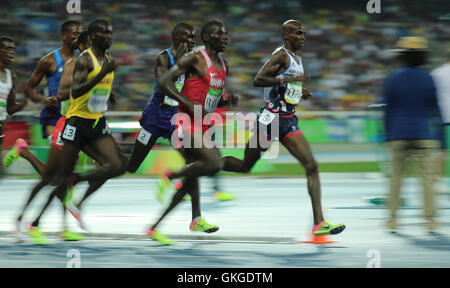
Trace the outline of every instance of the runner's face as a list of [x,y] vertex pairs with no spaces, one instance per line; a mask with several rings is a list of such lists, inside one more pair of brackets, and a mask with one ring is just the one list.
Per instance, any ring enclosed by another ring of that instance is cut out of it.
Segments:
[[181,37],[180,42],[181,43],[185,42],[187,44],[188,50],[189,51],[193,50],[192,49],[195,45],[195,30],[193,29],[189,30],[186,30],[185,33],[183,33]]
[[288,38],[289,36],[289,41],[291,45],[294,49],[299,50],[303,48],[305,40],[305,36],[306,32],[304,27],[303,25],[299,25],[290,32]]
[[0,52],[0,58],[1,60],[5,65],[6,66],[10,65],[14,60],[15,54],[15,45],[13,42],[9,41],[2,41],[4,42],[0,43],[1,47]]
[[76,49],[77,47],[76,43],[80,34],[82,31],[82,26],[78,24],[72,24],[67,31],[63,32],[62,37],[64,42],[66,42],[70,44],[72,48],[72,49]]
[[216,25],[214,31],[208,36],[210,36],[209,43],[213,49],[219,52],[224,52],[226,48],[228,41],[227,31],[223,25]]
[[94,35],[94,37],[92,40],[93,44],[95,44],[101,48],[105,50],[109,49],[112,45],[112,41],[113,29],[111,24],[103,25],[105,24],[100,24],[99,29]]

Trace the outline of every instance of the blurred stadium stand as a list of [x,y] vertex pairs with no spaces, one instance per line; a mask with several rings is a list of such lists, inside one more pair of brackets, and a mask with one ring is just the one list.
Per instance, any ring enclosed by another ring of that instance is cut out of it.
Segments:
[[[319,111],[338,111],[365,110],[367,104],[376,102],[383,77],[396,66],[392,53],[387,51],[399,37],[412,34],[425,36],[430,42],[432,50],[429,69],[444,61],[444,49],[450,46],[450,24],[438,20],[438,17],[450,11],[449,0],[419,1],[381,0],[382,14],[367,14],[366,9],[367,1],[294,1],[282,0],[260,1],[249,0],[215,1],[198,0],[192,1],[131,1],[125,0],[93,1],[81,0],[81,15],[69,15],[66,9],[67,0],[30,1],[0,1],[0,34],[12,35],[18,42],[16,63],[12,66],[19,76],[18,98],[23,97],[24,86],[39,58],[60,46],[59,26],[62,22],[69,19],[79,20],[86,25],[95,18],[105,18],[111,20],[115,30],[112,51],[119,66],[114,86],[122,98],[112,109],[118,111],[142,111],[152,93],[154,82],[154,60],[158,52],[168,47],[171,38],[170,31],[177,21],[187,21],[199,29],[204,21],[217,18],[226,24],[230,40],[225,56],[233,74],[229,78],[230,86],[240,97],[239,110],[257,111],[263,102],[262,89],[252,87],[252,79],[260,67],[269,57],[273,50],[281,44],[279,32],[280,24],[288,19],[295,18],[305,22],[307,29],[307,41],[302,55],[312,80],[308,85],[316,95],[315,99],[299,106],[298,110]],[[25,108],[32,111],[41,110],[38,103]]]

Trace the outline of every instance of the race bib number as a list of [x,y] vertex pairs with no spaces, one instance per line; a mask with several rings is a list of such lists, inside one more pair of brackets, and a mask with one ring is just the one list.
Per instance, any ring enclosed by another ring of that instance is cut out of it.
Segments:
[[284,97],[286,102],[290,104],[294,105],[298,104],[302,96],[302,82],[292,82],[287,84],[287,88]]
[[111,90],[107,89],[104,89],[94,88],[90,96],[87,109],[92,112],[98,113],[102,113],[106,111],[108,106],[108,102]]
[[150,139],[151,135],[152,134],[142,128],[139,133],[137,137],[138,142],[142,143],[143,145],[147,145]]
[[269,125],[273,120],[275,118],[275,114],[266,109],[264,109],[262,113],[260,115],[258,121],[259,122],[265,125]]
[[61,138],[61,132],[59,132],[57,138],[56,144],[60,146],[64,146],[64,144]]
[[76,130],[77,128],[70,125],[66,125],[66,127],[63,132],[63,138],[69,140],[74,141]]
[[222,90],[220,89],[210,88],[208,92],[207,96],[205,100],[205,104],[204,107],[206,111],[210,113],[214,111],[217,107],[222,95]]

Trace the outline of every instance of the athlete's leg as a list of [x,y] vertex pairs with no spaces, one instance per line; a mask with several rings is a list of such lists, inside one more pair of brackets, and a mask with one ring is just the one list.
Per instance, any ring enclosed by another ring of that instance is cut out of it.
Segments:
[[22,148],[20,152],[20,156],[27,160],[40,175],[42,176],[45,174],[45,170],[47,167],[48,166],[44,163],[38,158],[27,148]]
[[[66,142],[64,145],[64,149],[62,153],[58,158],[55,166],[60,172],[60,182],[53,190],[50,194],[47,202],[41,210],[37,218],[33,221],[32,226],[38,226],[40,219],[51,202],[56,195],[62,202],[65,196],[68,186],[69,180],[78,158],[79,148],[71,144]],[[63,207],[64,212],[65,214],[65,207]]]
[[[198,132],[199,133],[193,133],[191,136],[192,143],[196,143],[193,147],[203,147],[201,148],[195,148],[187,149],[192,157],[198,160],[184,166],[179,170],[181,171],[171,173],[168,177],[170,179],[185,177],[194,177],[207,176],[214,175],[223,169],[224,164],[224,160],[220,157],[220,153],[218,149],[214,146],[214,142],[208,137],[203,137],[202,133]],[[202,141],[205,141],[204,146]]]
[[104,165],[99,168],[95,169],[84,174],[77,175],[77,182],[85,181],[100,180],[105,181],[111,178],[119,176],[126,172],[127,162],[126,164],[126,159],[120,156],[120,152],[118,147],[114,139],[111,135],[107,135],[100,138],[91,141],[90,145],[96,155],[102,159],[105,159]]
[[314,224],[317,225],[324,220],[323,216],[321,200],[321,188],[319,176],[318,165],[316,161],[313,156],[312,152],[308,143],[306,139],[303,134],[296,134],[282,140],[281,142],[295,158],[299,161],[306,171],[308,191],[312,202],[312,207],[314,220]]
[[149,152],[152,148],[156,142],[159,137],[159,136],[155,135],[152,135],[149,140],[146,146],[137,139],[135,142],[134,147],[132,154],[128,163],[127,172],[134,173],[135,173],[147,156]]
[[249,173],[258,160],[262,157],[263,153],[268,149],[263,148],[259,145],[255,148],[250,148],[250,144],[255,142],[251,142],[256,140],[257,135],[255,132],[246,146],[244,154],[244,159],[242,160],[232,156],[223,157],[224,161],[224,166],[223,170],[228,172]]
[[[39,192],[42,188],[49,184],[49,183],[53,178],[55,181],[59,181],[58,172],[58,160],[62,153],[62,152],[58,150],[55,146],[51,146],[49,153],[45,172],[42,176],[41,181],[34,186],[25,204],[22,209],[20,214],[17,218],[17,222],[21,222],[24,214],[29,205]],[[45,204],[43,210],[45,210],[52,200],[54,196],[52,193],[50,193],[47,204]]]
[[7,167],[16,161],[20,156],[26,159],[34,168],[41,176],[43,176],[46,168],[46,164],[44,163],[38,158],[28,149],[28,145],[24,139],[18,138],[14,146],[8,153],[5,158],[5,165]]
[[[101,187],[108,179],[104,180],[100,180],[94,180],[88,181],[89,185],[83,196],[80,200],[77,205],[76,205],[79,210],[81,210],[83,204],[88,197],[89,197]],[[88,145],[87,145],[83,148],[83,152],[84,152],[90,157],[95,160],[98,167],[102,167],[101,166],[108,161],[107,160],[100,157],[100,155],[94,153],[93,147],[92,149],[89,143]],[[122,163],[122,167],[126,167],[126,166],[128,162],[128,158],[120,152],[120,158]]]
[[[170,204],[169,205],[157,221],[153,224],[152,229],[155,229],[164,218],[181,202],[183,198],[186,194],[190,194],[192,198],[191,200],[192,206],[192,215],[193,219],[200,215],[200,211],[198,187],[198,178],[192,177],[186,177],[183,183],[183,187],[177,191],[173,196]],[[196,186],[197,188],[196,192],[195,190]]]

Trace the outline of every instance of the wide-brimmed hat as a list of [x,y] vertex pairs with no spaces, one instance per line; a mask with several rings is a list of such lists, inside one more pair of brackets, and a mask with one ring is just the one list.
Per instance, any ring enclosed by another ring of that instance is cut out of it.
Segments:
[[429,51],[427,40],[423,37],[413,36],[410,36],[406,37],[401,37],[397,42],[394,49],[389,50],[391,51],[396,52],[419,51]]

